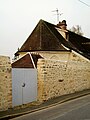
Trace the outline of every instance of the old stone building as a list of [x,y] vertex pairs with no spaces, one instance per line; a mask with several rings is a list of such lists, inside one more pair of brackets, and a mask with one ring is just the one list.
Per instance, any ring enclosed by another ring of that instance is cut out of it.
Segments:
[[[16,68],[16,66],[17,62],[21,59],[23,59],[23,64],[25,64],[25,61],[22,56],[26,56],[29,53],[32,59],[32,63],[33,63],[35,67],[34,67],[37,71],[37,100],[42,101],[46,100],[59,96],[66,94],[75,93],[73,92],[81,91],[85,89],[90,89],[90,39],[84,37],[76,34],[68,30],[67,29],[67,25],[65,20],[64,20],[57,25],[54,25],[43,20],[40,20],[39,22],[33,31],[27,39],[22,46],[15,54],[16,61],[12,64],[13,68]],[[19,64],[18,62],[17,68],[18,68],[20,63]],[[41,57],[36,57],[39,56]]]
[[34,101],[38,101],[42,102],[59,96],[76,92],[81,91],[86,89],[90,89],[90,39],[84,37],[67,30],[67,25],[65,20],[61,22],[57,25],[54,25],[43,20],[40,20],[39,22],[33,31],[21,47],[15,54],[15,59],[13,63],[12,64],[12,70],[11,67],[10,58],[5,56],[0,56],[0,111],[6,110],[15,106],[30,103]]

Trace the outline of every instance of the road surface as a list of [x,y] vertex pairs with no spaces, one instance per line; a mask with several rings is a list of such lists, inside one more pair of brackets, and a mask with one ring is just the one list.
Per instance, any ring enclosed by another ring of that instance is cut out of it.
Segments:
[[57,105],[43,110],[41,110],[31,113],[15,118],[11,119],[14,120],[90,120],[90,95],[85,96],[80,98],[77,98],[77,99],[66,102],[62,104]]

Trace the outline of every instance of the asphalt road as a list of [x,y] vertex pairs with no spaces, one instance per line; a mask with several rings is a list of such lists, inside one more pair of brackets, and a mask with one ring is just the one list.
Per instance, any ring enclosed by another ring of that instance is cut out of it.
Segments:
[[29,114],[23,115],[23,116],[12,119],[13,120],[90,120],[90,95],[88,95],[77,99],[66,102],[62,104],[57,105],[46,109],[35,112]]

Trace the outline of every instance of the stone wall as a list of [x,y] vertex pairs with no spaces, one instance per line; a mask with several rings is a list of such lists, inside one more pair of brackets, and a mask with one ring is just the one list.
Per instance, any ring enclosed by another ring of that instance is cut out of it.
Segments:
[[10,58],[6,56],[0,56],[0,111],[2,111],[7,110],[7,109],[12,107],[12,90],[11,75],[11,67]]
[[38,71],[38,100],[41,101],[47,100],[52,98],[67,94],[73,93],[79,91],[85,90],[86,89],[90,89],[90,62],[89,62],[85,60],[81,57],[76,55],[73,53],[69,53],[67,59],[68,57],[67,61],[63,59],[62,61],[58,60],[42,59],[40,59],[39,58],[37,67]]
[[[45,57],[43,58],[45,59],[39,59],[37,64],[38,78],[38,100],[42,102],[42,101],[46,100],[63,95],[72,93],[86,89],[90,89],[90,61],[88,61],[82,57],[70,52],[57,52],[44,53],[44,52],[40,54]],[[5,56],[0,56],[0,111],[3,111],[8,109],[12,107],[12,88],[11,71],[11,67],[10,58]]]

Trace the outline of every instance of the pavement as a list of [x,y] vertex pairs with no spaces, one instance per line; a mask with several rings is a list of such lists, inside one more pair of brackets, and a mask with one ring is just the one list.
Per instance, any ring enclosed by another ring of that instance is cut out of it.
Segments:
[[35,104],[37,105],[33,104],[32,106],[26,107],[22,107],[18,109],[13,109],[13,108],[6,111],[0,111],[0,120],[8,120],[12,118],[20,116],[26,114],[40,110],[45,109],[49,107],[50,107],[63,103],[77,98],[90,94],[90,89],[86,89],[88,90],[84,90],[79,92],[71,93],[73,94],[64,95],[51,99],[40,104]]

